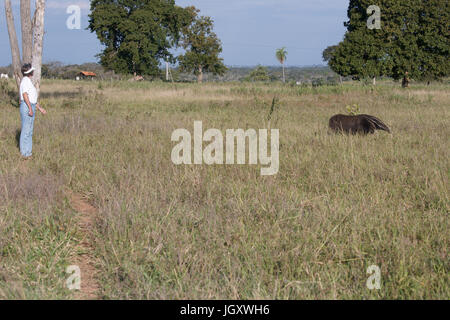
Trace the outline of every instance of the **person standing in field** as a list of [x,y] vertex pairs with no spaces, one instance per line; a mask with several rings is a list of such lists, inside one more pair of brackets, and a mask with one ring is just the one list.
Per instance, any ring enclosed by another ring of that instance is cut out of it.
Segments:
[[35,69],[28,63],[23,65],[22,70],[23,78],[20,85],[20,105],[21,127],[20,143],[19,143],[21,155],[26,159],[30,159],[32,155],[32,140],[36,108],[43,114],[46,114],[46,110],[42,108],[38,102],[38,94],[36,89],[31,80]]

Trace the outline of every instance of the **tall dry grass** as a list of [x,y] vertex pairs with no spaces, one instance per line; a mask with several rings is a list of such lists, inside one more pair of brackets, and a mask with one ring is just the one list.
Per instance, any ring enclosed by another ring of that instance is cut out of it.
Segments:
[[[450,298],[448,249],[449,245],[449,92],[447,83],[426,87],[418,85],[403,91],[393,83],[382,82],[375,88],[351,84],[343,86],[310,88],[259,84],[176,84],[152,83],[44,81],[42,101],[50,114],[37,118],[34,143],[34,160],[24,165],[20,160],[15,136],[19,125],[18,110],[8,105],[0,106],[0,193],[0,217],[0,298],[71,298],[73,294],[64,288],[66,266],[79,238],[75,225],[77,214],[70,209],[62,189],[69,188],[86,196],[100,211],[94,234],[102,287],[101,296],[105,298],[134,299],[444,299]],[[274,95],[279,101],[271,117],[270,127],[280,129],[280,170],[277,176],[261,177],[258,166],[174,166],[169,158],[174,144],[169,140],[174,129],[185,128],[192,132],[194,120],[202,120],[204,129],[265,128]],[[327,130],[328,119],[334,114],[345,112],[345,105],[359,104],[362,112],[378,116],[391,127],[393,134],[377,133],[371,137],[331,135]],[[371,264],[381,267],[381,290],[368,291],[366,270]]]

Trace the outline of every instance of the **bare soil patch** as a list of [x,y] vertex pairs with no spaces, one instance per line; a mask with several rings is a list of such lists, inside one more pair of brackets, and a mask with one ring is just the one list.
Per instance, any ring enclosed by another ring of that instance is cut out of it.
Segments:
[[81,290],[75,294],[76,299],[85,300],[92,300],[99,299],[100,286],[97,278],[98,272],[96,266],[96,261],[94,253],[93,238],[93,232],[95,220],[98,210],[90,204],[82,195],[70,192],[69,196],[71,207],[80,214],[79,219],[78,226],[82,236],[82,239],[78,245],[77,251],[77,255],[74,257],[73,264],[78,266],[81,271]]

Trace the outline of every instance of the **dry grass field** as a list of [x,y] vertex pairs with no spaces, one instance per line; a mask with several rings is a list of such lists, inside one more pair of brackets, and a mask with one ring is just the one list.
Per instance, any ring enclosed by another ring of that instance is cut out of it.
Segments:
[[[277,84],[222,83],[191,84],[53,81],[45,80],[42,86],[42,104],[49,114],[36,118],[32,161],[21,161],[17,139],[20,123],[19,110],[4,97],[0,105],[0,299],[74,299],[92,297],[104,299],[450,299],[449,260],[450,84],[413,85],[407,90],[389,81],[380,82],[375,88],[357,83],[347,83],[342,86],[310,88]],[[280,130],[280,169],[276,176],[260,176],[260,165],[173,165],[171,134],[176,128],[185,128],[192,132],[194,120],[202,120],[204,128],[230,129],[267,128],[273,97],[278,98],[269,125]],[[380,117],[392,130],[392,135],[382,131],[369,136],[330,134],[327,129],[329,117],[337,113],[346,113],[346,105],[359,104],[361,112]],[[84,256],[96,272],[88,271],[81,265],[82,292],[71,291],[66,288],[66,267],[78,263]],[[366,285],[370,265],[381,267],[381,290],[369,290]],[[85,209],[73,204],[73,194],[90,206]],[[91,295],[83,294],[86,285],[91,285]]]

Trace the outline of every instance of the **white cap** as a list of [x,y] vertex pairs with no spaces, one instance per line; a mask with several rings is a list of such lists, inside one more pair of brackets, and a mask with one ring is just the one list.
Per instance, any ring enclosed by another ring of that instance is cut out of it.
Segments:
[[25,74],[29,74],[34,71],[35,71],[35,68],[32,67],[31,69],[23,73]]

